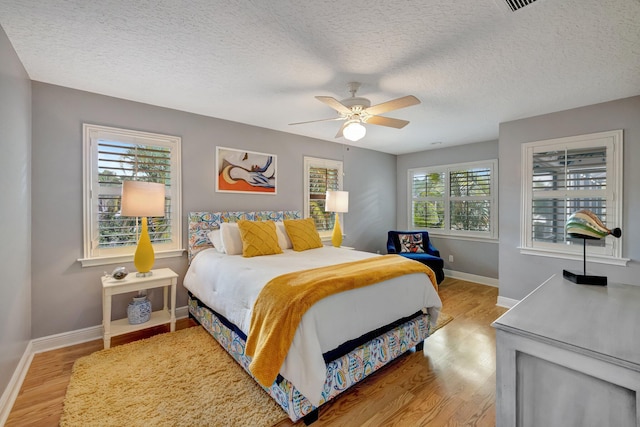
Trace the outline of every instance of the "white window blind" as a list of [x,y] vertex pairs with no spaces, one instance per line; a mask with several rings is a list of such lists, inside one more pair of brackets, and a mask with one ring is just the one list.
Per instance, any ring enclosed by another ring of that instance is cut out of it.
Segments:
[[180,185],[180,138],[176,137],[84,124],[85,146],[85,257],[82,265],[90,265],[127,260],[135,251],[141,219],[120,216],[120,200],[122,181],[133,180],[160,183],[165,185],[165,216],[148,218],[149,234],[157,257],[162,257],[163,250],[168,255],[181,254]]
[[[568,217],[575,212],[582,209],[592,210],[610,229],[622,225],[622,131],[613,131],[594,134],[528,143],[522,145],[523,185],[523,204],[521,248],[525,251],[531,251],[552,256],[582,253],[583,239],[572,239],[566,235],[565,226]],[[589,253],[594,256],[621,258],[621,246],[618,239],[606,238],[588,242],[590,248]]]
[[310,216],[314,219],[317,229],[320,231],[332,230],[336,216],[331,212],[325,212],[326,198],[326,191],[339,190],[338,170],[333,168],[325,168],[311,167],[309,173],[309,204]]
[[[580,209],[590,209],[606,224],[607,200],[606,190],[607,186],[607,155],[605,147],[592,147],[592,148],[545,151],[533,154],[532,207],[532,232],[533,240],[538,242],[563,243],[568,240],[564,227],[568,216]],[[593,243],[600,246],[604,245],[604,239]]]
[[412,228],[429,230],[431,233],[492,238],[496,237],[497,196],[494,185],[497,168],[497,161],[489,161],[413,169],[409,170],[410,212],[409,224]]
[[98,140],[98,207],[97,211],[98,233],[98,248],[104,248],[136,245],[138,225],[136,218],[120,216],[121,200],[121,186],[123,180],[132,180],[158,183],[162,183],[166,186],[165,209],[165,216],[149,218],[149,233],[152,244],[171,242],[173,213],[170,194],[171,180],[171,150],[165,147],[150,145],[133,145],[116,141]]
[[490,232],[491,228],[492,207],[492,169],[489,165],[467,169],[454,169],[449,172],[450,206],[450,230],[464,230],[478,232]]
[[322,237],[328,237],[333,229],[335,218],[335,213],[329,212],[325,212],[326,191],[342,190],[343,165],[341,161],[337,161],[310,157],[305,157],[305,209],[304,216],[313,218],[317,229]]
[[430,172],[427,170],[414,170],[410,177],[412,197],[412,218],[413,228],[424,228],[438,230],[444,230],[446,222],[445,219],[445,185],[446,181],[445,176],[445,172],[441,171],[437,172]]

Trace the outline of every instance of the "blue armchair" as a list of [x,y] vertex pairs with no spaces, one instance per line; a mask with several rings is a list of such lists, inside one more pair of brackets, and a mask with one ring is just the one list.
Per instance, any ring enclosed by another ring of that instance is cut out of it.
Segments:
[[421,262],[431,268],[435,273],[438,284],[444,280],[444,263],[439,251],[434,247],[430,241],[428,232],[424,231],[388,231],[387,250],[389,254],[397,254]]

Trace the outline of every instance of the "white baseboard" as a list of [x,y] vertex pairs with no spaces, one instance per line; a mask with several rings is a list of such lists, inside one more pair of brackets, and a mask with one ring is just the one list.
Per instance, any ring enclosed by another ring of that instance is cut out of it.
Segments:
[[33,353],[36,354],[53,350],[90,341],[102,338],[102,325],[66,332],[49,336],[38,338],[32,340],[33,346]]
[[[102,338],[102,325],[99,325],[83,329],[53,335],[32,340],[33,346],[33,353],[36,354],[86,342]],[[176,319],[184,318],[188,316],[188,306],[176,307]]]
[[[5,390],[0,398],[0,426],[4,426],[17,397],[35,354],[53,350],[98,339],[102,339],[102,325],[99,325],[79,330],[71,331],[31,340],[28,344],[23,355],[18,364],[10,381]],[[188,317],[188,306],[176,307],[176,320]]]
[[450,270],[444,269],[445,276],[457,279],[469,281],[489,286],[495,287],[499,287],[499,283],[498,279],[491,278],[472,274]]
[[496,305],[501,307],[510,308],[511,308],[516,305],[519,301],[519,300],[498,296],[497,304]]
[[18,395],[23,382],[25,378],[33,358],[32,344],[30,340],[27,346],[5,390],[0,398],[0,426],[4,426],[8,418],[12,408]]
[[[497,279],[480,276],[467,273],[444,269],[445,276],[457,279],[469,281],[481,284],[495,287],[499,287],[499,280]],[[512,299],[504,297],[498,296],[496,305],[501,307],[510,308],[519,302],[519,300]]]

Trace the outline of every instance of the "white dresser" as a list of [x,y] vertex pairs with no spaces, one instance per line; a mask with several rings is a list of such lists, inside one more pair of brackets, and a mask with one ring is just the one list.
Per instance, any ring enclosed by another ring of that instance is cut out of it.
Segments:
[[552,277],[494,322],[497,349],[496,362],[496,427],[585,427],[589,426],[606,427],[640,426],[640,286],[635,286],[611,283],[607,286],[578,285],[563,279],[561,274]]

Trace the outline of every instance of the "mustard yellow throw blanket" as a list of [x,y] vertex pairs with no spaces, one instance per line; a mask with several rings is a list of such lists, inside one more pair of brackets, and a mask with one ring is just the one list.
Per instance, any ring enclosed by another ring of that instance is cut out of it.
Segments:
[[384,255],[363,260],[285,274],[272,279],[261,291],[254,306],[245,350],[247,355],[253,358],[249,367],[252,374],[266,388],[273,384],[284,361],[300,321],[307,310],[318,301],[333,294],[377,283],[407,274],[426,273],[437,292],[438,289],[435,274],[430,268],[416,261],[397,255]]

